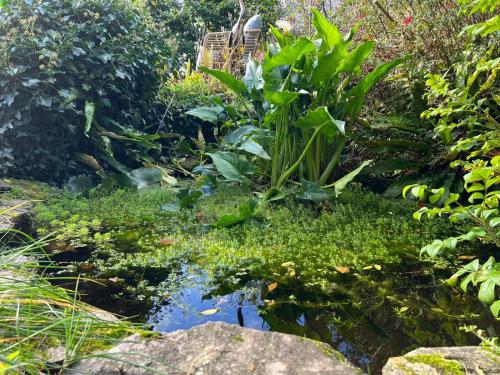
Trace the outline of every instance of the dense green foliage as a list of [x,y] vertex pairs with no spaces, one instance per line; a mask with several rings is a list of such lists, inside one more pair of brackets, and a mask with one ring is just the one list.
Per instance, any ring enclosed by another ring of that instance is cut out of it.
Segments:
[[[250,60],[244,79],[240,80],[223,71],[207,69],[202,70],[213,76],[229,87],[242,100],[249,122],[262,129],[271,130],[273,136],[269,137],[267,150],[254,141],[245,151],[271,161],[263,173],[271,175],[271,186],[279,187],[297,175],[321,186],[327,183],[336,170],[354,122],[361,111],[367,92],[383,77],[402,60],[397,60],[381,65],[360,79],[361,67],[372,51],[375,43],[369,41],[352,48],[351,41],[356,29],[345,37],[318,11],[313,9],[315,27],[321,39],[317,41],[307,37],[296,38],[275,28],[271,28],[277,43],[269,45],[268,53],[262,64]],[[243,168],[246,160],[227,154],[210,154],[217,169],[227,178],[219,166],[233,165],[236,170]],[[206,108],[190,111],[193,115],[210,120],[210,114],[224,109],[220,105],[214,108]],[[234,132],[247,135],[253,131],[243,127]],[[235,110],[225,108],[228,113]],[[224,163],[217,162],[222,158]]]
[[159,148],[153,142],[159,136],[143,134],[147,127],[144,119],[149,105],[155,94],[158,77],[157,68],[166,63],[169,52],[165,42],[165,34],[159,30],[145,11],[127,1],[90,0],[81,2],[46,0],[40,1],[14,0],[0,15],[0,85],[2,94],[0,98],[0,173],[42,180],[62,180],[81,171],[84,165],[87,170],[127,173],[127,166],[140,166],[142,161],[149,160],[148,151],[158,152]]
[[[441,137],[449,152],[447,159],[452,160],[451,167],[462,169],[466,173],[463,178],[464,189],[467,193],[466,201],[457,194],[450,194],[445,188],[429,189],[427,185],[411,185],[405,188],[404,194],[409,189],[414,196],[424,200],[428,198],[431,204],[442,204],[436,207],[423,207],[413,215],[417,218],[447,215],[452,222],[467,222],[467,231],[460,236],[435,241],[421,250],[434,258],[444,250],[454,250],[460,242],[480,241],[487,250],[489,246],[500,248],[500,215],[499,211],[500,193],[500,158],[498,151],[500,144],[500,113],[498,109],[500,87],[497,80],[497,73],[500,68],[500,58],[494,58],[499,52],[496,36],[500,31],[500,19],[496,16],[486,21],[468,26],[463,32],[488,39],[479,46],[471,44],[466,52],[463,60],[455,64],[455,78],[453,84],[443,75],[429,75],[427,83],[429,90],[428,96],[432,107],[427,111],[422,113],[422,117],[436,119],[434,131]],[[455,285],[460,277],[465,275],[460,285],[461,289],[467,291],[469,284],[479,287],[479,299],[486,304],[491,304],[491,310],[497,318],[500,312],[500,303],[496,290],[500,285],[499,275],[500,267],[492,256],[481,266],[478,258],[454,274],[450,280],[450,284]],[[494,11],[498,5],[485,1],[462,1],[470,13]]]

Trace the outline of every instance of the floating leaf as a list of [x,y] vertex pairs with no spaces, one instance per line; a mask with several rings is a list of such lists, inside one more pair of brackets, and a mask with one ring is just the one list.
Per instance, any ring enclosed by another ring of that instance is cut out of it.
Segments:
[[212,309],[208,309],[201,312],[199,313],[202,315],[208,316],[213,315],[220,311],[220,308],[214,308]]
[[346,274],[350,272],[350,269],[347,267],[335,267],[336,271],[343,274]]
[[458,256],[458,259],[463,260],[473,260],[477,257],[476,256],[466,255],[462,255]]

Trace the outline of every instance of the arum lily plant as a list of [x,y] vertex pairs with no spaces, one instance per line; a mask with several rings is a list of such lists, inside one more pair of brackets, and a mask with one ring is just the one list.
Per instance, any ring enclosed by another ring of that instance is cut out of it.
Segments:
[[356,29],[345,36],[318,11],[313,9],[313,22],[318,34],[315,38],[299,37],[283,33],[271,26],[271,31],[277,42],[269,45],[267,54],[262,64],[251,60],[248,64],[245,76],[240,80],[224,71],[201,68],[202,71],[216,78],[237,94],[243,103],[253,125],[273,131],[274,137],[266,153],[272,158],[268,164],[270,169],[271,185],[278,188],[293,178],[311,181],[321,186],[326,186],[336,171],[351,130],[350,124],[355,121],[361,111],[367,92],[393,68],[403,61],[399,59],[383,64],[361,78],[362,67],[374,48],[374,41],[368,41],[353,47],[352,40]]

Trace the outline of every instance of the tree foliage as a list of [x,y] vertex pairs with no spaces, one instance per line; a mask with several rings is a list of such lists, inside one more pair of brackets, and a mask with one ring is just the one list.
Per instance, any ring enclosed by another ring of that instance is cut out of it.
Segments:
[[12,0],[4,11],[0,12],[0,173],[43,180],[62,180],[73,174],[84,165],[93,170],[126,173],[129,166],[138,166],[148,159],[147,151],[159,148],[153,141],[159,136],[142,134],[146,124],[143,118],[156,90],[159,66],[166,63],[169,53],[165,41],[165,34],[159,30],[146,11],[126,0],[86,0],[77,2],[66,0]]

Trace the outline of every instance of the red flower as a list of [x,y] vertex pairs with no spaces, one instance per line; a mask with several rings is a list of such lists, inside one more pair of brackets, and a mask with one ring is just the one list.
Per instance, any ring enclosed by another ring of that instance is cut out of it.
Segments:
[[409,16],[405,18],[403,23],[404,23],[405,26],[407,26],[411,24],[413,20],[413,17],[411,16]]

